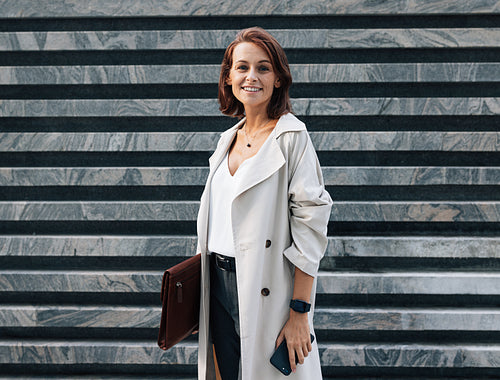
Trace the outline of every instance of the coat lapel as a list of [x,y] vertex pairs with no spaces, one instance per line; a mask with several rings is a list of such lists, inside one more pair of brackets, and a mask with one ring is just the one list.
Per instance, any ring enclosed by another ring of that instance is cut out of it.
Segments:
[[254,160],[252,164],[252,170],[248,176],[241,178],[237,185],[235,193],[235,198],[254,186],[268,178],[282,167],[286,162],[280,147],[277,142],[274,129],[269,137],[271,141],[266,141],[257,154],[259,159]]

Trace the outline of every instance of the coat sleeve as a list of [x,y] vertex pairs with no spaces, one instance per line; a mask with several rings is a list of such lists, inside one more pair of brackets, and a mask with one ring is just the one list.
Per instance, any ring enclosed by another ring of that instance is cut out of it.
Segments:
[[289,210],[289,221],[292,239],[292,244],[283,252],[289,261],[304,272],[314,277],[317,275],[320,261],[324,254],[327,244],[327,225],[329,220],[332,204],[331,197],[325,189],[321,170],[317,156],[308,133],[304,131],[291,133],[288,152],[289,170],[289,184],[288,188]]

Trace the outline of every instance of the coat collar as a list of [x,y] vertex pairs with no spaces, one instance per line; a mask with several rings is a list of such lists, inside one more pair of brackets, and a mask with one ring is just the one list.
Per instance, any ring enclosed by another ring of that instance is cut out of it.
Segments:
[[[235,193],[236,197],[269,177],[283,166],[286,161],[282,151],[277,141],[278,137],[287,132],[306,130],[305,125],[293,115],[289,113],[280,117],[274,129],[269,137],[271,140],[266,142],[261,148],[258,153],[259,159],[254,161],[255,167],[251,174],[240,181]],[[220,141],[216,150],[209,160],[210,168],[210,180],[215,170],[220,164],[228,150],[238,130],[244,123],[246,119],[241,119],[236,125],[222,133]]]

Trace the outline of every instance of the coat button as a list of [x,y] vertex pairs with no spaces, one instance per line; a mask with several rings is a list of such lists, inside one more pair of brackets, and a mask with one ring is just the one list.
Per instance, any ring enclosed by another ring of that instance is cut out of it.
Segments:
[[265,247],[268,248],[271,246],[271,240],[266,240]]
[[267,288],[263,288],[261,291],[261,295],[266,296],[268,296],[270,294],[270,290]]

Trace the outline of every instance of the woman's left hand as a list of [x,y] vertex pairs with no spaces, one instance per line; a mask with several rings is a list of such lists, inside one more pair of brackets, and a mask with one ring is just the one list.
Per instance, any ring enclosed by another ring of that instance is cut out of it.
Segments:
[[300,313],[290,310],[290,317],[282,329],[276,341],[276,349],[285,338],[288,349],[290,365],[293,373],[296,371],[296,358],[295,353],[297,356],[297,361],[300,365],[304,363],[304,358],[308,356],[312,349],[312,345],[310,339],[310,333],[307,313]]

